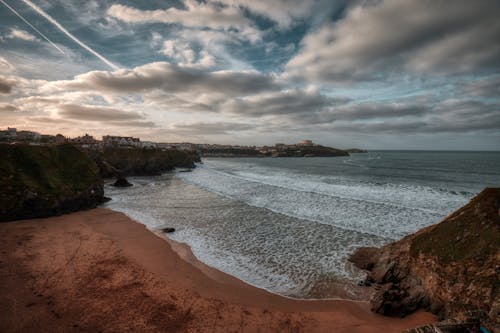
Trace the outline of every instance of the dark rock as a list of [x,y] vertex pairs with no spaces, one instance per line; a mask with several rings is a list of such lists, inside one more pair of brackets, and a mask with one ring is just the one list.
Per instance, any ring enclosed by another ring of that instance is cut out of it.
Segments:
[[118,176],[113,186],[118,187],[128,187],[133,186],[133,184],[129,183],[125,177],[122,177]]
[[370,247],[362,247],[357,249],[353,254],[351,254],[348,260],[353,263],[359,268],[365,270],[371,270],[373,267],[378,248]]
[[199,162],[200,158],[196,152],[190,151],[152,149],[143,149],[133,148],[129,149],[119,148],[108,148],[101,152],[96,152],[92,151],[88,153],[96,162],[100,168],[103,177],[134,176],[132,175],[143,176],[147,176],[158,175],[168,171],[173,171],[176,167],[183,168],[196,168],[195,162]]
[[468,318],[464,320],[450,319],[435,323],[426,325],[419,327],[405,330],[401,333],[477,333],[481,332],[480,329],[480,320],[476,318]]
[[171,233],[175,232],[175,228],[173,228],[167,227],[169,228],[165,228],[161,229],[162,232],[167,233]]

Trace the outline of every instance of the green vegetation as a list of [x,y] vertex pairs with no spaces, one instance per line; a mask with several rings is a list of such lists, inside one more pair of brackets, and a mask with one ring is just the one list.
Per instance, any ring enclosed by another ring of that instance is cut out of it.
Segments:
[[40,146],[0,144],[0,221],[51,215],[93,206],[102,200],[103,193],[101,176],[95,163],[83,152],[74,146],[69,144],[54,146]]
[[459,210],[442,222],[430,228],[419,234],[413,239],[410,250],[411,256],[416,256],[420,253],[435,256],[440,262],[447,263],[467,260],[472,259],[478,262],[499,251],[500,247],[500,217],[498,211],[499,207],[498,198],[500,194],[500,189],[496,189],[491,188],[485,190],[468,204]]

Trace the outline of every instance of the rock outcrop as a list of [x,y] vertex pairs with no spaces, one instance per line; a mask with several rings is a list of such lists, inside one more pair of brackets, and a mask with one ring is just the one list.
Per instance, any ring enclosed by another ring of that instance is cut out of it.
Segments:
[[387,245],[379,249],[361,248],[350,259],[360,267],[369,270],[366,283],[377,283],[377,290],[371,301],[372,310],[385,315],[396,316],[404,316],[418,309],[427,309],[445,319],[455,318],[463,321],[471,316],[478,317],[482,324],[494,332],[500,332],[500,189],[488,188],[475,197],[465,206],[446,218],[440,223],[423,229],[396,242]]
[[84,152],[74,146],[67,144],[52,146],[40,146],[0,144],[0,221],[51,216],[95,207],[104,200],[103,182],[98,167]]
[[346,150],[349,154],[353,153],[357,154],[355,153],[368,153],[368,151],[364,149],[354,148],[349,148],[351,149],[346,149]]
[[200,158],[195,152],[189,151],[151,149],[145,149],[133,148],[129,149],[119,148],[106,148],[103,152],[89,151],[89,154],[99,167],[104,178],[132,176],[145,176],[158,175],[164,172],[173,170],[176,168],[196,168],[195,162],[199,162]]
[[116,180],[113,185],[113,186],[118,187],[128,187],[133,186],[126,178],[122,176],[118,176]]

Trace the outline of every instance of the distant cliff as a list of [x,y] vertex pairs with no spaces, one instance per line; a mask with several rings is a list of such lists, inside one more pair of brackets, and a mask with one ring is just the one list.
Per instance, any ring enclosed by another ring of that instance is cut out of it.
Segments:
[[234,147],[202,148],[198,149],[202,157],[324,157],[345,156],[349,156],[348,152],[344,150],[318,145],[284,145],[283,144],[270,147]]
[[360,267],[369,270],[367,283],[376,283],[378,289],[371,301],[373,311],[392,316],[404,316],[420,308],[428,309],[443,318],[454,318],[463,319],[471,314],[478,316],[484,324],[495,332],[500,332],[500,189],[487,188],[471,200],[468,204],[437,224],[423,229],[414,234],[379,249],[369,248],[359,249],[350,259]]
[[131,149],[115,148],[110,148],[100,152],[90,151],[89,153],[92,158],[96,162],[100,169],[103,177],[113,177],[118,175],[125,176],[143,175],[141,176],[156,175],[178,168],[195,168],[195,162],[199,162],[200,158],[195,152],[189,151],[171,150],[149,149],[141,149],[135,148]]
[[55,146],[37,146],[0,144],[0,221],[50,216],[94,207],[103,201],[103,182],[96,164],[83,152],[74,146],[67,144]]
[[313,146],[303,146],[296,148],[287,148],[276,152],[271,155],[274,157],[326,157],[345,156],[349,156],[349,153],[347,151],[335,148],[318,145]]
[[364,149],[354,148],[352,148],[344,150],[351,154],[352,153],[368,153],[368,151]]

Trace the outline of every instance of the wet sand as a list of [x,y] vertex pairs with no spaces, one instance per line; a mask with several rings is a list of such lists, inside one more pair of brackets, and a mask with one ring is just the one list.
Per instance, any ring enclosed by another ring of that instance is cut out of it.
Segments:
[[435,321],[435,316],[421,312],[403,319],[383,317],[370,312],[368,303],[342,300],[327,300],[313,301],[289,299],[249,285],[200,262],[193,256],[188,246],[163,239],[121,213],[102,208],[57,217],[0,223],[0,332],[399,332],[404,329]]

